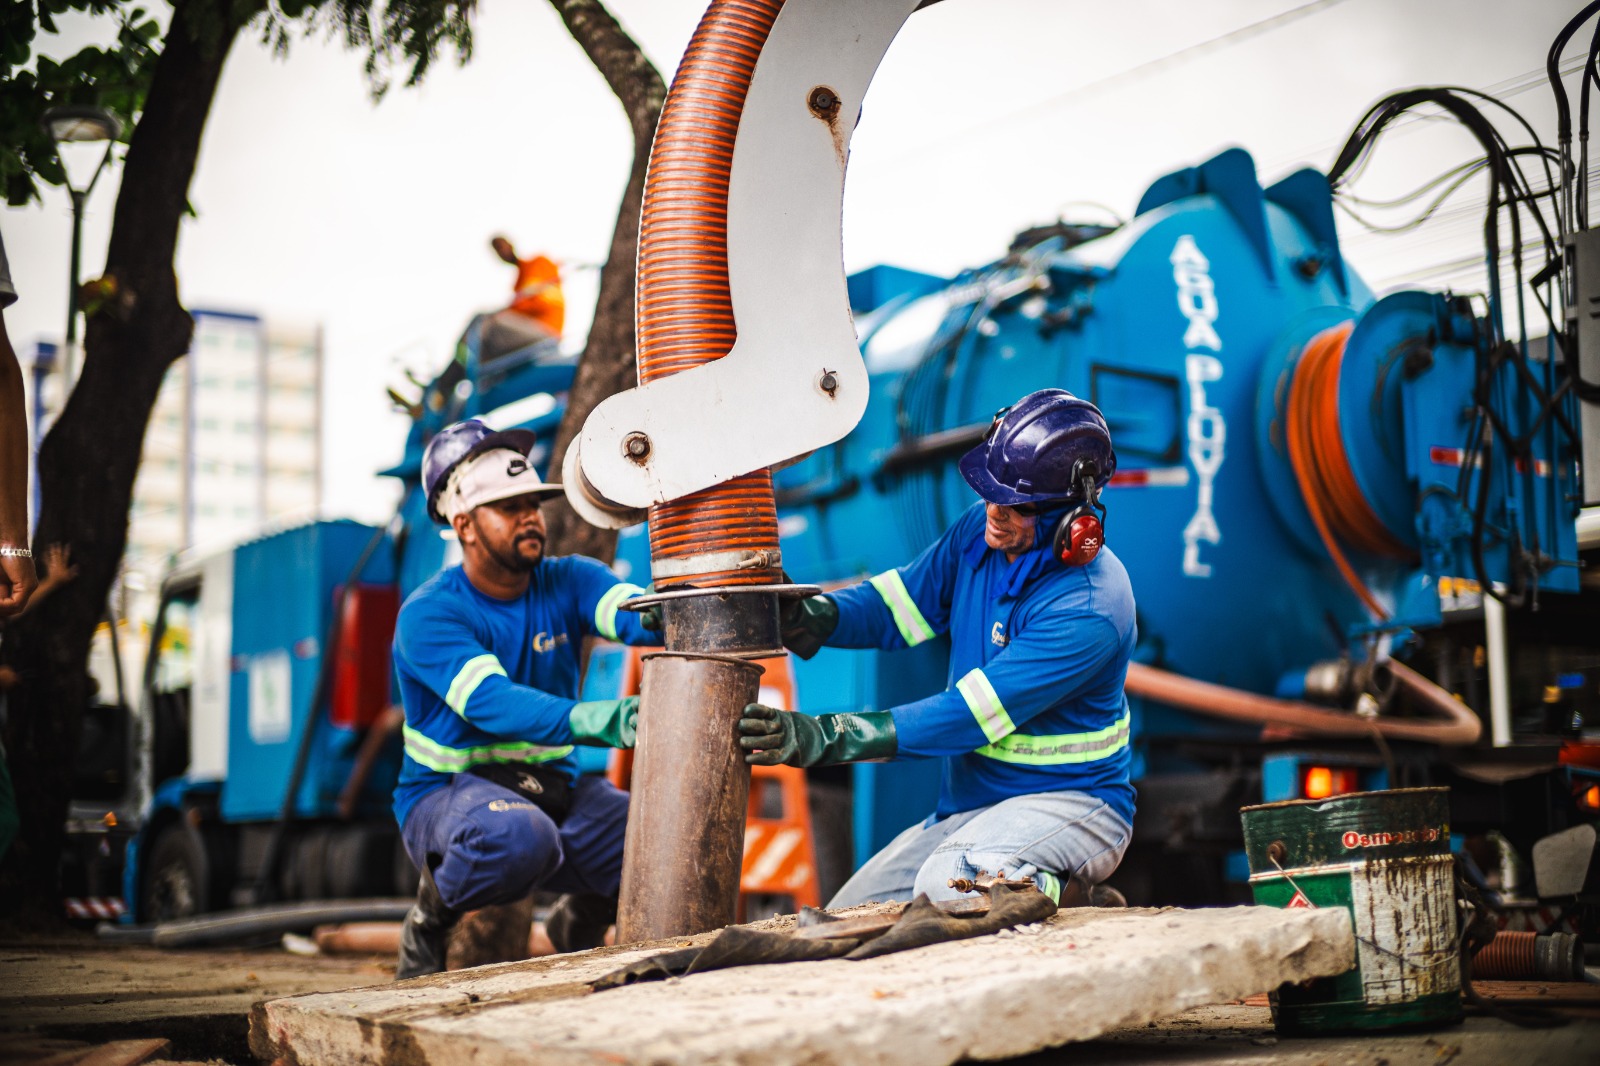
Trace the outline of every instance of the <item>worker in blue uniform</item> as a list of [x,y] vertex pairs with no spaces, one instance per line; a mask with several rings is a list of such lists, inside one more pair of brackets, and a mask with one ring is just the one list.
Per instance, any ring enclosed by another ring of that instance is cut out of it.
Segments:
[[524,898],[537,887],[564,893],[546,923],[559,950],[598,946],[615,915],[629,797],[599,777],[577,775],[572,745],[634,746],[638,699],[578,701],[582,639],[592,635],[631,644],[660,644],[640,615],[618,609],[643,589],[620,581],[603,563],[580,556],[544,558],[545,530],[539,502],[562,491],[542,481],[527,459],[535,440],[528,431],[493,432],[475,419],[449,427],[432,439],[423,459],[423,482],[431,518],[450,524],[462,548],[462,563],[433,577],[409,597],[399,613],[393,652],[404,716],[404,759],[393,805],[405,845],[422,874],[418,897],[403,926],[397,978],[443,971],[449,931],[464,911]]
[[903,649],[948,633],[952,644],[948,688],[935,696],[882,711],[814,716],[750,704],[739,724],[748,763],[814,766],[862,760],[943,757],[944,767],[937,807],[925,821],[908,829],[859,869],[829,904],[834,907],[926,894],[936,901],[961,895],[948,882],[987,874],[1030,878],[1061,903],[1115,903],[1121,897],[1104,885],[1129,843],[1136,796],[1130,783],[1129,714],[1123,682],[1136,639],[1134,600],[1126,570],[1104,542],[1100,492],[1116,469],[1108,426],[1095,406],[1060,389],[1032,393],[998,414],[983,442],[962,458],[960,471],[981,499],[909,565],[785,608],[784,644],[807,659],[821,647]]

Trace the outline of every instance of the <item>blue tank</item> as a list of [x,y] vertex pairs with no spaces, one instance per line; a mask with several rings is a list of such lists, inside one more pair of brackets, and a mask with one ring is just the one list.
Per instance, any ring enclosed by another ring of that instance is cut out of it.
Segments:
[[[1500,417],[1532,441],[1523,457],[1473,450],[1483,428],[1469,416],[1488,354],[1487,329],[1463,299],[1408,291],[1377,299],[1341,256],[1327,178],[1308,168],[1263,188],[1246,151],[1233,149],[1153,183],[1131,221],[1115,229],[1061,226],[1024,233],[1004,260],[946,279],[890,267],[872,268],[848,279],[859,339],[872,382],[868,410],[851,435],[776,474],[785,570],[796,580],[832,585],[852,582],[910,560],[976,499],[955,468],[958,457],[980,439],[997,410],[1036,388],[1059,387],[1094,401],[1108,418],[1119,457],[1119,473],[1105,493],[1108,540],[1129,569],[1138,601],[1141,660],[1193,678],[1271,695],[1283,679],[1377,637],[1388,641],[1441,625],[1441,595],[1493,581],[1534,593],[1577,593],[1576,455],[1539,416],[1538,398],[1506,368],[1486,371]],[[800,703],[811,712],[882,708],[944,687],[944,672],[935,647],[909,653],[829,652],[795,666]],[[857,861],[928,809],[932,766],[855,766]],[[1335,538],[1378,610],[1369,609],[1337,567],[1317,529],[1289,454],[1289,433],[1304,427],[1320,465],[1338,451],[1343,490],[1308,495],[1360,535]],[[1152,737],[1252,738],[1261,731],[1135,701],[1135,729],[1145,752]],[[648,574],[648,541],[634,529],[620,541],[619,566]],[[1293,400],[1296,376],[1329,350],[1340,359]],[[1553,393],[1556,359],[1535,363]]]

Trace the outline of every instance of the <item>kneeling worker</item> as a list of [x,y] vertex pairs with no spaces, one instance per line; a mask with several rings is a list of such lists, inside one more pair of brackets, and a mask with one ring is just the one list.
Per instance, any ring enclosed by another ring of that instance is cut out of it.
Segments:
[[[1135,797],[1129,778],[1129,714],[1123,683],[1136,638],[1134,602],[1127,572],[1103,542],[1099,493],[1116,469],[1109,431],[1097,407],[1062,390],[1035,391],[998,414],[987,436],[959,462],[965,480],[982,498],[911,564],[849,588],[796,603],[784,612],[784,644],[806,659],[822,647],[905,649],[949,632],[952,644],[947,691],[888,711],[812,716],[751,704],[739,725],[748,763],[810,766],[872,759],[946,757],[935,813],[903,833],[859,870],[830,902],[831,908],[927,894],[936,901],[961,895],[946,882],[987,873],[1033,878],[1059,902],[1083,903],[1081,890],[1100,885],[1116,867],[1130,839]],[[1117,894],[1099,889],[1089,899],[1109,903]],[[1065,902],[1060,897],[1069,880],[1076,886]]]
[[544,559],[545,529],[539,503],[562,489],[542,482],[526,458],[535,440],[528,431],[491,432],[482,422],[468,421],[446,428],[431,441],[422,464],[430,516],[453,527],[462,548],[463,562],[436,575],[408,598],[397,619],[394,658],[405,715],[403,764],[395,796],[395,812],[407,850],[422,873],[418,897],[403,926],[397,980],[443,970],[449,931],[464,911],[521,899],[538,887],[566,893],[548,922],[551,938],[562,951],[597,946],[614,919],[629,798],[601,778],[577,776],[572,744],[633,747],[638,698],[577,703],[581,642],[590,634],[631,644],[659,644],[637,615],[617,608],[642,589],[623,583],[602,563],[578,555]]

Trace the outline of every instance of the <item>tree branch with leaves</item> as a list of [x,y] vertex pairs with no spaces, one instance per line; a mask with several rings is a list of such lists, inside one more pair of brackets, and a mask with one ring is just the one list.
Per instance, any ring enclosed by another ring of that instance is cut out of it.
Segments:
[[[165,27],[140,7],[122,0],[0,0],[0,184],[14,206],[38,198],[41,184],[62,184],[64,175],[38,118],[50,105],[96,104],[114,109],[125,121],[126,149],[99,299],[87,311],[82,373],[39,451],[41,503],[34,544],[71,543],[80,577],[8,629],[0,663],[14,670],[5,740],[22,822],[20,835],[0,867],[0,912],[19,922],[59,921],[59,863],[82,713],[89,696],[88,653],[126,547],[129,511],[145,430],[165,373],[189,348],[194,322],[179,298],[174,258],[206,123],[227,57],[239,34],[253,27],[271,47],[287,52],[298,35],[333,32],[365,54],[370,88],[380,98],[397,76],[415,86],[446,50],[463,63],[470,55],[474,0],[238,0],[174,0]],[[633,269],[644,164],[664,90],[652,65],[600,3],[551,2],[624,105],[633,130],[636,158],[601,283],[599,304],[560,440],[566,441],[596,402],[632,380]],[[54,33],[56,18],[69,12],[116,20],[116,48],[87,48],[60,62],[35,54],[39,35]],[[567,530],[565,546],[589,546],[575,528]]]

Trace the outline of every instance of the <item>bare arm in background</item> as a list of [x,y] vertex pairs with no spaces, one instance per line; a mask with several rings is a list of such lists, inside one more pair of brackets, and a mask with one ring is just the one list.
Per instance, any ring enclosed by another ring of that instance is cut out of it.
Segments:
[[[4,313],[0,311],[0,547],[28,548],[28,439],[22,370],[5,329]],[[0,555],[0,618],[20,613],[38,582],[32,558]],[[0,310],[16,299],[3,247],[0,243]]]

